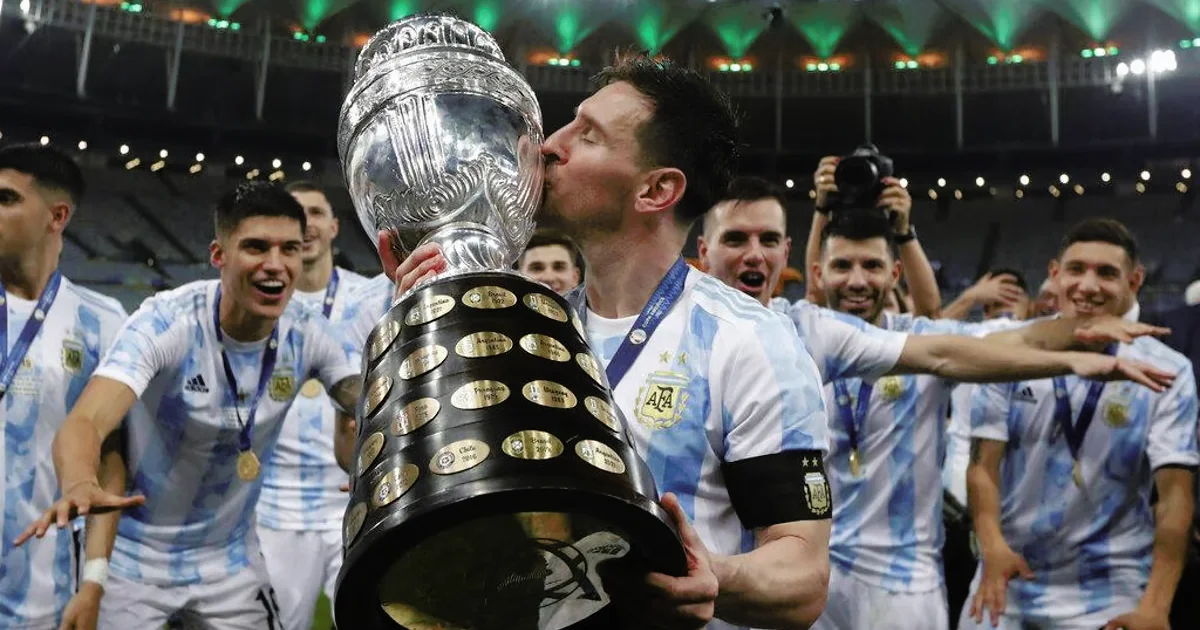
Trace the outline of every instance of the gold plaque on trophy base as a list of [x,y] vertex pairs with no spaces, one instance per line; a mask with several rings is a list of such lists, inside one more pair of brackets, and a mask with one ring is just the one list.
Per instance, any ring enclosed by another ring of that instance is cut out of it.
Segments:
[[386,506],[399,498],[413,486],[419,477],[419,470],[417,466],[412,464],[404,464],[403,466],[395,467],[380,479],[373,488],[371,499],[372,507],[377,509]]
[[459,473],[471,469],[483,462],[490,454],[490,447],[484,442],[474,439],[467,439],[452,443],[438,450],[430,461],[430,472],[441,475],[449,475]]
[[500,404],[507,400],[510,394],[508,386],[501,382],[493,380],[479,380],[464,385],[457,389],[451,397],[451,404],[458,409],[471,410],[486,408]]
[[564,450],[563,443],[555,436],[545,431],[527,430],[515,433],[505,438],[501,450],[506,454],[517,459],[532,460],[543,460],[552,459],[561,455]]
[[393,434],[397,436],[403,436],[425,425],[437,416],[441,408],[441,403],[437,399],[427,397],[414,400],[405,405],[392,423],[391,429]]

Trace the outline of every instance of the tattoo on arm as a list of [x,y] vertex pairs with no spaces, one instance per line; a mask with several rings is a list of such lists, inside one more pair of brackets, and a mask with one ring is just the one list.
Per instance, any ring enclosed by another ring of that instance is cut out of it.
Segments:
[[975,465],[979,464],[981,460],[981,448],[982,440],[978,438],[975,438],[970,440],[970,464]]
[[343,379],[336,384],[329,393],[335,403],[352,416],[357,405],[362,386],[362,381],[361,376],[354,376]]

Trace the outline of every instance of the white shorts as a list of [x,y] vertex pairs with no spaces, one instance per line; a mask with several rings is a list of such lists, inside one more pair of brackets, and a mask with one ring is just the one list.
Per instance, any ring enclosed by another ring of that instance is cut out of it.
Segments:
[[181,586],[161,586],[145,584],[110,574],[101,603],[97,630],[159,629],[170,619],[181,621],[182,627],[193,630],[281,630],[278,608],[269,584],[266,569],[260,555],[255,554],[250,565],[234,575],[219,581]]
[[319,594],[323,592],[332,602],[336,580],[343,560],[342,535],[340,530],[313,531],[294,531],[270,529],[260,525],[257,530],[268,573],[278,601],[283,630],[310,630]]
[[977,569],[968,597],[964,605],[957,628],[961,630],[1097,630],[1103,628],[1111,619],[1134,610],[1139,603],[1140,595],[1134,588],[1127,593],[1114,593],[1113,606],[1097,612],[1051,619],[1043,617],[1035,617],[1007,611],[1000,616],[998,625],[992,625],[989,613],[985,613],[981,622],[977,623],[970,616],[971,603],[981,580],[981,570]]
[[889,591],[856,578],[836,566],[832,566],[826,606],[824,612],[812,627],[812,630],[949,630],[948,609],[944,589],[914,593]]

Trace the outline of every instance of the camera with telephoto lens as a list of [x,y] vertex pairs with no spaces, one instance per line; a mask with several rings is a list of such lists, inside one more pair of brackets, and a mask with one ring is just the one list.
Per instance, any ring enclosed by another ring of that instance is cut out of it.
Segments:
[[893,176],[894,171],[892,159],[881,154],[873,144],[860,145],[852,154],[840,158],[833,177],[838,191],[829,193],[827,206],[828,210],[853,209],[874,209],[879,198],[885,188],[884,179]]

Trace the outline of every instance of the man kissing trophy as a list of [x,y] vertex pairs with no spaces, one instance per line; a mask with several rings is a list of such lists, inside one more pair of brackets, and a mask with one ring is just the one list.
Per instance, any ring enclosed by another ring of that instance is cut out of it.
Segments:
[[658,504],[653,479],[630,443],[601,365],[589,350],[582,324],[565,300],[546,287],[514,273],[512,267],[531,236],[543,186],[541,111],[530,85],[506,61],[494,38],[476,25],[448,15],[426,14],[400,20],[379,31],[361,51],[339,121],[338,147],[349,191],[363,228],[402,259],[423,243],[437,242],[449,263],[447,271],[403,294],[372,331],[363,354],[364,378],[349,504],[344,523],[345,562],[338,581],[334,610],[338,627],[360,630],[380,628],[490,630],[557,630],[597,623],[608,602],[595,566],[606,558],[639,563],[649,570],[681,575],[686,568],[682,544],[668,514]]

